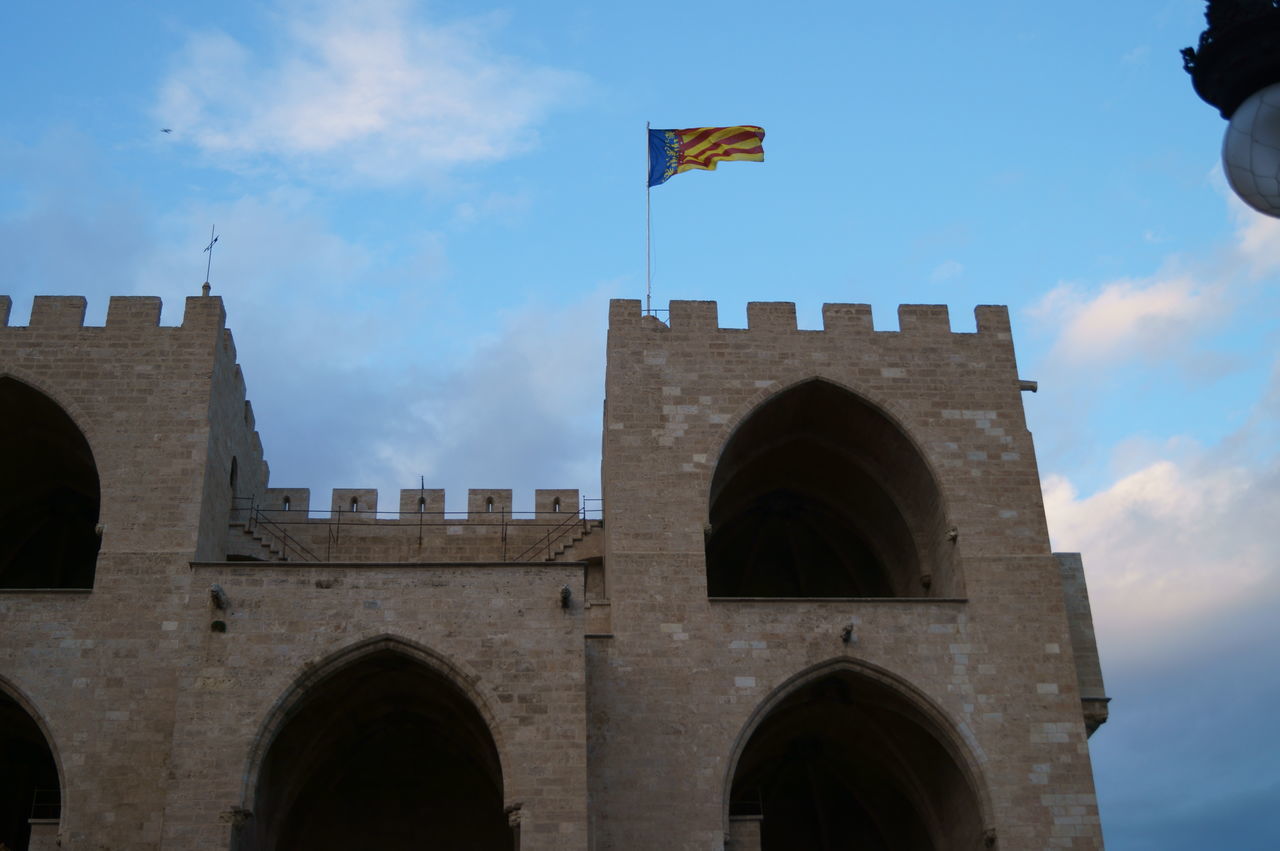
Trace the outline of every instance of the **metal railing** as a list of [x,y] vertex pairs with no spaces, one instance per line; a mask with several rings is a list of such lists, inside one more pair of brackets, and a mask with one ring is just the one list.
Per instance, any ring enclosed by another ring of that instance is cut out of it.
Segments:
[[[280,553],[282,560],[328,562],[341,543],[345,516],[347,525],[363,525],[369,521],[399,521],[403,527],[409,517],[417,517],[418,545],[422,546],[425,527],[456,526],[497,527],[501,549],[501,561],[529,561],[536,553],[545,552],[545,560],[551,561],[559,550],[602,523],[603,498],[580,498],[578,511],[566,513],[563,519],[547,523],[547,531],[536,541],[514,555],[508,552],[509,534],[512,529],[526,530],[538,526],[537,520],[546,520],[551,513],[543,511],[515,512],[502,508],[478,516],[469,511],[376,511],[338,508],[328,511],[270,508],[258,504],[253,497],[232,497],[231,523],[241,523],[251,535],[271,538],[270,546]],[[286,526],[313,528],[325,524],[325,554],[323,558],[287,530]],[[283,519],[285,514],[295,514],[299,519]]]
[[548,531],[540,540],[531,545],[511,561],[528,561],[532,555],[546,548],[546,561],[553,560],[555,552],[564,548],[557,545],[567,536],[571,536],[569,543],[582,539],[576,536],[580,530],[582,537],[589,533],[592,521],[588,519],[586,507],[582,506],[579,511]]
[[[254,502],[252,497],[233,497],[232,520],[242,522],[249,534],[258,535],[259,530],[264,530],[273,540],[276,547],[281,553],[282,560],[289,560],[291,546],[295,554],[302,556],[304,561],[321,561],[318,556],[284,529],[282,525],[264,514],[264,510]],[[242,501],[248,505],[236,505]]]

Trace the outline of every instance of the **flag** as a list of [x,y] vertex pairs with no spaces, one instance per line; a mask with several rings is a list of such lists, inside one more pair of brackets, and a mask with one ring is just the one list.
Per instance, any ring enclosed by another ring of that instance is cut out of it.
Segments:
[[765,131],[759,126],[734,126],[730,127],[706,127],[675,130],[671,129],[649,129],[649,187],[660,185],[676,174],[692,169],[714,170],[719,162],[732,161],[764,161],[763,142]]

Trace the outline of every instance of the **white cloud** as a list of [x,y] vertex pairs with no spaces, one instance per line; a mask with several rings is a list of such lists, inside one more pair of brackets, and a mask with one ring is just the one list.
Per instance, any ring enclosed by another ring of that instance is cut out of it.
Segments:
[[508,221],[527,215],[532,207],[532,196],[527,192],[494,192],[475,200],[462,202],[455,207],[455,221],[461,224],[472,225],[481,221],[490,220]]
[[604,378],[605,297],[606,287],[575,303],[555,308],[534,305],[508,316],[500,333],[478,346],[458,367],[426,377],[418,374],[399,394],[403,406],[392,427],[382,431],[371,450],[383,477],[412,482],[423,473],[429,486],[445,486],[451,510],[464,507],[467,487],[512,487],[517,510],[531,509],[534,488],[582,488],[585,496],[599,497],[599,434]]
[[[168,215],[151,256],[142,264],[132,290],[166,298],[166,321],[180,322],[181,297],[198,293],[205,274],[208,255],[200,252],[208,238],[210,222],[216,224],[219,240],[214,252],[211,276],[214,294],[232,296],[241,313],[239,328],[255,320],[259,309],[270,316],[283,304],[290,313],[304,305],[315,305],[333,311],[333,300],[359,288],[360,280],[379,260],[366,248],[334,233],[315,207],[312,193],[287,186],[260,195],[247,195],[216,205],[193,205]],[[279,327],[265,336],[279,338]]]
[[[1054,332],[1053,358],[1067,366],[1107,364],[1114,367],[1127,358],[1173,362],[1187,372],[1213,376],[1235,367],[1224,362],[1220,353],[1193,350],[1192,341],[1219,331],[1223,320],[1257,297],[1259,281],[1280,271],[1280,221],[1252,211],[1229,191],[1218,165],[1207,176],[1224,199],[1235,228],[1232,240],[1211,254],[1189,258],[1174,253],[1167,256],[1160,272],[1148,277],[1115,279],[1094,287],[1064,282],[1044,295],[1026,311]],[[1147,230],[1143,239],[1155,243],[1166,241],[1162,235]]]
[[1187,273],[1149,279],[1122,279],[1105,284],[1096,294],[1088,295],[1075,285],[1063,284],[1048,292],[1031,310],[1033,317],[1061,324],[1061,329],[1055,347],[1055,354],[1073,362],[1092,362],[1127,355],[1159,356],[1180,348],[1195,326],[1203,325],[1206,317],[1217,312],[1216,287],[1205,287]]
[[462,164],[501,160],[534,146],[537,124],[583,85],[579,74],[533,65],[490,49],[486,42],[499,23],[494,17],[442,24],[419,21],[409,4],[395,0],[372,0],[358,4],[331,2],[291,5],[277,16],[282,26],[272,51],[250,47],[221,31],[194,34],[180,53],[179,64],[162,86],[155,112],[158,119],[222,163],[243,166],[283,160],[354,179],[392,181]]
[[1244,203],[1229,186],[1219,161],[1212,167],[1205,178],[1227,205],[1229,214],[1235,226],[1235,238],[1228,255],[1221,261],[1233,271],[1240,271],[1254,280],[1280,270],[1280,221],[1257,212]]
[[1280,270],[1280,220],[1253,211],[1238,201],[1233,205],[1237,208],[1236,217],[1238,225],[1236,246],[1236,251],[1248,267],[1250,274],[1256,278]]
[[1274,520],[1280,513],[1280,461],[1274,440],[1278,419],[1275,385],[1246,426],[1214,447],[1200,448],[1183,441],[1170,441],[1166,454],[1087,497],[1080,496],[1069,479],[1056,473],[1045,476],[1043,485],[1047,515],[1055,548],[1084,551],[1093,610],[1104,654],[1121,665],[1169,651],[1169,644],[1231,620],[1232,613],[1280,596],[1280,539],[1273,534]]
[[934,268],[931,274],[931,281],[938,283],[944,282],[958,277],[963,274],[964,268],[963,264],[953,259],[950,259],[940,264]]

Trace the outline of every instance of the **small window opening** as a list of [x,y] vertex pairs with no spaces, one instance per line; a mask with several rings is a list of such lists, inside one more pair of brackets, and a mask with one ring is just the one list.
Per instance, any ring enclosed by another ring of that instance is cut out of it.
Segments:
[[358,511],[358,498],[353,497],[351,501],[350,508],[351,511],[354,512]]
[[488,497],[486,501],[486,512],[492,513],[494,509],[494,501],[492,497]]
[[288,512],[291,508],[291,502],[290,497],[287,495],[283,497],[282,504],[282,509]]
[[238,464],[237,460],[234,456],[231,460],[229,482],[232,491],[234,496],[238,479]]
[[426,509],[426,502],[425,497],[420,497],[418,501],[418,513],[425,513]]
[[553,500],[552,507],[552,511],[556,513],[561,512],[561,501],[558,497]]

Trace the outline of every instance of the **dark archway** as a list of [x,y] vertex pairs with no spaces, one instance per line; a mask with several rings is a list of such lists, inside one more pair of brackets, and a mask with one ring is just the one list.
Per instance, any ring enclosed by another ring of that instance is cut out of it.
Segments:
[[867,851],[966,851],[985,847],[981,800],[951,739],[929,713],[902,692],[876,677],[845,668],[808,681],[776,703],[755,729],[738,759],[731,787],[730,814],[760,816],[760,849],[772,851],[803,848],[815,851],[855,848]]
[[710,528],[706,548],[708,592],[711,597],[887,597],[951,595],[956,592],[940,492],[926,461],[897,424],[877,408],[847,390],[823,380],[810,380],[768,399],[738,426],[721,454],[712,483],[709,510]]
[[100,502],[99,478],[91,449],[82,432],[61,407],[44,394],[12,378],[0,377],[0,446],[3,450],[5,474],[0,496],[0,588],[92,588],[100,539],[97,533]]
[[23,706],[0,689],[0,844],[14,851],[26,851],[30,837],[29,818],[59,818],[61,795],[58,770],[50,747],[40,727]]
[[482,851],[509,851],[513,844],[504,809],[502,772],[498,752],[486,722],[469,698],[446,677],[398,650],[387,648],[367,653],[311,686],[289,709],[261,764],[252,819],[243,829],[236,847],[266,851],[300,848],[316,851],[374,848],[396,851],[433,847]]

